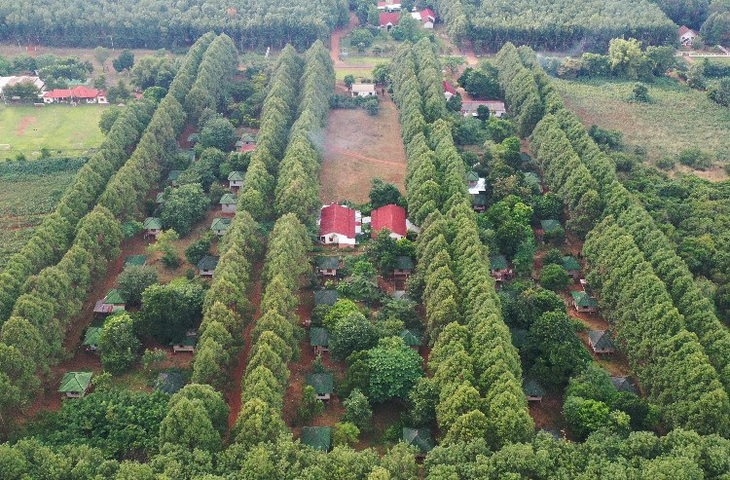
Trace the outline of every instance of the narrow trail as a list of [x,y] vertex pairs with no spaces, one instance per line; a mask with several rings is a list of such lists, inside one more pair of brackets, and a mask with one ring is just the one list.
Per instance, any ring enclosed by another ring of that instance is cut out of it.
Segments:
[[229,435],[233,428],[242,406],[241,395],[242,397],[242,383],[251,349],[252,347],[251,335],[256,323],[262,314],[261,309],[261,303],[263,292],[263,282],[261,278],[261,273],[263,269],[263,259],[254,265],[252,278],[253,284],[249,298],[256,311],[251,322],[246,327],[243,333],[244,347],[238,356],[236,367],[231,376],[229,387],[225,393],[226,400],[230,408],[230,412],[228,421],[229,429]]
[[340,50],[341,39],[343,38],[359,25],[359,21],[354,13],[350,12],[350,21],[347,26],[339,28],[332,32],[330,43],[330,55],[335,67],[359,68],[357,67],[350,66],[340,59]]
[[364,161],[397,166],[402,167],[404,164],[400,162],[396,162],[378,159],[373,158],[362,155],[358,153],[331,145],[325,145],[325,148],[330,151],[338,153]]

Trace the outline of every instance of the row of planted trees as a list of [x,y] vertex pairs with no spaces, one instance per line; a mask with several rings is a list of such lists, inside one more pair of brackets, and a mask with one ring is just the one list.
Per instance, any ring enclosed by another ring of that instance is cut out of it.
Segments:
[[521,364],[507,327],[503,322],[494,283],[489,271],[488,252],[480,241],[475,217],[465,185],[465,165],[454,145],[446,115],[445,101],[441,89],[441,70],[431,41],[423,40],[414,46],[406,45],[398,52],[392,67],[394,98],[399,107],[404,140],[409,159],[407,177],[408,203],[412,218],[424,225],[417,242],[418,270],[410,291],[423,299],[430,342],[433,346],[428,367],[433,376],[419,386],[419,390],[431,391],[437,398],[434,416],[444,436],[443,443],[454,444],[487,438],[493,449],[506,443],[525,440],[532,435],[533,427],[521,385]]
[[[513,92],[511,98],[519,98],[520,84],[510,83],[515,71],[530,71],[538,86],[546,114],[537,125],[532,135],[533,147],[548,183],[563,199],[576,219],[577,233],[586,233],[605,215],[610,215],[589,233],[584,252],[593,268],[591,279],[597,288],[607,317],[617,326],[631,362],[651,400],[662,408],[664,417],[670,426],[690,428],[706,433],[730,434],[727,418],[730,407],[728,400],[728,363],[730,359],[730,335],[715,315],[710,301],[701,292],[673,246],[640,204],[619,182],[613,162],[591,139],[578,119],[567,109],[538,64],[534,52],[524,47],[518,49],[508,43],[497,56],[505,92]],[[518,102],[509,106],[518,116],[521,112],[522,105]]]
[[65,356],[64,340],[71,323],[77,317],[94,282],[103,277],[110,262],[119,255],[121,242],[123,238],[122,221],[137,213],[149,188],[159,175],[164,160],[174,152],[176,139],[185,124],[185,114],[179,102],[192,85],[203,55],[215,36],[211,34],[204,37],[192,47],[181,68],[181,72],[188,72],[193,74],[176,78],[166,96],[160,103],[132,155],[110,180],[94,209],[80,220],[71,247],[56,264],[43,270],[26,282],[8,320],[0,333],[0,362],[1,404],[3,416],[26,403],[36,392],[40,382],[37,375],[47,373],[50,366]]
[[115,122],[98,151],[93,155],[79,171],[72,185],[68,188],[55,209],[35,230],[33,235],[22,249],[9,259],[4,270],[0,276],[0,322],[6,320],[9,316],[26,280],[44,268],[57,262],[70,246],[79,222],[94,206],[112,176],[127,160],[153,114],[155,106],[151,101],[136,102],[126,109]]

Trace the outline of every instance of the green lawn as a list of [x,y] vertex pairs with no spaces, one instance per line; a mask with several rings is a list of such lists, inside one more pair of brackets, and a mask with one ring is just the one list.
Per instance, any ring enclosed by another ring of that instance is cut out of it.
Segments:
[[654,100],[648,104],[628,102],[635,82],[599,80],[583,81],[572,81],[553,79],[554,83],[566,101],[566,105],[579,115],[586,126],[595,124],[605,128],[623,131],[625,143],[633,146],[644,146],[647,150],[650,160],[657,160],[667,155],[674,157],[683,150],[692,147],[715,153],[721,162],[730,162],[730,109],[719,105],[709,100],[704,92],[690,89],[676,80],[667,78],[648,85],[650,97]]
[[367,79],[372,80],[372,69],[362,68],[335,67],[336,80],[343,81],[345,76],[349,75],[353,75],[357,80]]
[[29,159],[38,156],[41,148],[47,148],[55,154],[59,152],[64,155],[73,156],[82,155],[90,149],[98,147],[104,139],[98,126],[99,118],[106,107],[97,105],[84,105],[73,107],[66,105],[52,105],[43,107],[25,106],[0,106],[0,159],[13,158],[19,153],[26,155]]

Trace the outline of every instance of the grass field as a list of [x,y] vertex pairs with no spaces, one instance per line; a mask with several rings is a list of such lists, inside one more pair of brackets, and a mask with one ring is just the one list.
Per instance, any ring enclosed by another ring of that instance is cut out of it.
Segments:
[[34,227],[40,224],[45,216],[54,210],[56,204],[72,181],[78,169],[83,163],[71,161],[68,169],[56,169],[51,173],[46,173],[39,169],[33,169],[33,163],[42,166],[44,162],[52,162],[52,160],[23,162],[28,166],[27,172],[7,172],[7,169],[0,170],[0,271],[11,255],[16,252],[25,244],[32,234]]
[[553,79],[554,83],[564,98],[567,106],[578,115],[586,126],[594,124],[606,128],[623,131],[625,143],[634,146],[644,146],[647,150],[649,159],[655,161],[665,156],[676,157],[682,150],[693,147],[717,154],[719,164],[730,163],[730,138],[727,133],[730,128],[730,110],[709,100],[704,92],[693,90],[673,79],[664,79],[648,86],[652,102],[647,104],[628,102],[635,82],[627,82],[599,80],[587,81],[570,81]]
[[106,107],[97,105],[85,105],[74,107],[66,105],[55,105],[42,107],[24,106],[0,106],[0,159],[13,158],[19,153],[26,155],[29,159],[38,156],[41,148],[48,148],[54,155],[77,156],[84,154],[88,149],[98,147],[103,140],[103,135],[98,126],[99,118]]

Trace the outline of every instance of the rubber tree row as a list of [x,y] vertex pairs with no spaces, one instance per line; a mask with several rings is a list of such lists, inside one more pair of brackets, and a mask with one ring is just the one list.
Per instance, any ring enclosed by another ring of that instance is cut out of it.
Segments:
[[46,217],[23,248],[9,259],[4,271],[0,275],[0,321],[6,320],[9,316],[25,282],[30,276],[38,273],[42,269],[57,262],[70,246],[80,219],[91,210],[113,175],[128,159],[133,149],[152,116],[155,106],[150,100],[132,103],[116,120],[99,149],[78,172],[74,181],[64,194],[54,211]]
[[433,348],[428,365],[433,377],[428,380],[439,391],[435,414],[446,444],[464,442],[484,437],[494,449],[506,443],[526,440],[532,435],[534,428],[521,387],[521,365],[509,331],[503,321],[494,283],[488,268],[488,251],[479,238],[475,215],[471,208],[465,181],[465,166],[453,143],[450,124],[447,120],[439,66],[433,44],[422,40],[413,47],[405,46],[398,53],[392,67],[394,98],[398,104],[408,159],[407,185],[410,216],[424,225],[417,241],[418,270],[412,284],[412,290],[421,295],[426,313],[427,331]]
[[[25,404],[33,397],[40,383],[37,375],[48,372],[49,367],[65,355],[65,336],[71,323],[79,313],[93,284],[105,275],[109,263],[119,255],[122,238],[121,221],[134,211],[146,194],[155,172],[160,169],[159,162],[183,129],[185,114],[172,93],[171,89],[156,110],[135,151],[109,182],[96,207],[80,221],[72,246],[57,264],[45,269],[26,283],[9,319],[0,333],[0,409],[2,416]],[[182,70],[196,71],[204,52],[213,37],[208,36],[199,41],[185,59]],[[191,87],[194,76],[187,84],[178,83],[178,91],[186,91]]]

